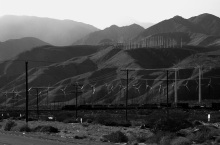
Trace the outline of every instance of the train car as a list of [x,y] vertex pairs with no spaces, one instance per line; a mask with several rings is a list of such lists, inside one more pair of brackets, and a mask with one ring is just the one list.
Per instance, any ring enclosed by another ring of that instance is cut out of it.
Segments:
[[80,105],[78,108],[78,109],[83,110],[91,110],[92,109],[92,105]]
[[66,105],[62,107],[61,110],[75,110],[76,108],[76,106],[74,105]]
[[220,103],[212,103],[212,105],[211,109],[216,110],[220,110]]
[[189,109],[189,103],[177,103],[176,106],[177,108],[188,109]]

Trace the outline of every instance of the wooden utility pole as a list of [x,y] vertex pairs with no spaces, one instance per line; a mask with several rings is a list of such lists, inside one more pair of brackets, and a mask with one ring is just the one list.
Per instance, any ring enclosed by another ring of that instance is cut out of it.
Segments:
[[5,110],[7,107],[7,92],[4,93],[5,97]]
[[25,62],[25,67],[26,81],[26,116],[25,114],[26,120],[26,125],[28,122],[28,101],[29,97],[28,86],[28,61]]
[[35,87],[31,88],[36,90],[37,103],[36,101],[37,113],[37,117],[39,120],[39,96],[40,92],[39,94],[40,89],[45,89],[47,87]]
[[176,106],[178,101],[177,92],[177,70],[175,68],[175,83],[174,87],[175,93],[174,91],[175,95],[174,94],[175,102]]
[[201,102],[202,97],[201,90],[201,79],[202,71],[200,65],[199,67],[199,105]]
[[[83,85],[76,83],[72,85],[75,87],[75,91],[74,92],[75,94],[76,101],[75,101],[75,117],[76,117],[76,120],[78,118],[78,94],[84,93],[81,91],[81,89],[80,89]],[[79,88],[80,87],[80,88]],[[79,89],[80,89],[80,90]]]
[[169,86],[168,88],[169,84],[169,70],[167,70],[167,107],[168,109],[169,97],[168,98],[169,91]]
[[169,95],[168,97],[169,93],[169,87],[168,89],[169,83],[169,70],[167,70],[167,119],[169,119],[169,109],[168,105],[169,101]]
[[129,71],[135,71],[133,70],[125,69],[127,70],[120,70],[122,71],[126,71],[126,86],[127,84],[126,91],[126,102],[125,103],[126,107],[125,105],[126,109],[126,121],[128,121],[128,114],[127,116],[128,112],[127,114],[128,110],[128,107],[127,109],[128,103],[128,94],[129,88],[128,90],[129,80]]

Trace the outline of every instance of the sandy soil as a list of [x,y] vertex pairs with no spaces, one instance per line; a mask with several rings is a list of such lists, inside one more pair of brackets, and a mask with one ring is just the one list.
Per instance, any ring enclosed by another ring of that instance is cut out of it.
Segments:
[[[149,130],[141,129],[138,127],[115,127],[105,126],[97,124],[93,124],[83,123],[84,124],[76,123],[64,123],[60,122],[34,121],[30,121],[27,125],[31,128],[33,128],[40,125],[50,125],[59,129],[60,133],[50,133],[30,132],[19,132],[19,126],[25,125],[25,121],[19,121],[21,120],[17,121],[16,120],[17,126],[13,127],[12,130],[6,133],[18,134],[21,134],[25,136],[29,136],[37,138],[53,140],[57,140],[58,141],[71,143],[72,142],[76,142],[76,141],[82,144],[107,144],[111,144],[113,143],[102,142],[101,140],[102,136],[119,130],[125,133],[125,134],[134,133],[144,133],[149,135],[149,137],[152,133]],[[4,120],[4,121],[0,123],[0,126],[4,124],[6,120]],[[2,130],[1,128],[1,132],[6,132]]]

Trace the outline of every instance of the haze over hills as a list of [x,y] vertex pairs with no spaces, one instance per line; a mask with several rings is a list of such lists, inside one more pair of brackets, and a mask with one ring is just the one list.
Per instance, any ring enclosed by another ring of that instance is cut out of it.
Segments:
[[[0,92],[16,90],[24,98],[15,103],[24,107],[25,101],[25,80],[24,69],[24,63],[18,60],[29,60],[29,87],[34,87],[38,86],[45,87],[49,86],[54,87],[50,90],[49,99],[49,103],[60,102],[67,102],[74,105],[75,99],[75,95],[70,92],[73,90],[72,84],[78,83],[83,85],[83,93],[79,100],[79,104],[91,103],[98,104],[112,104],[116,103],[120,104],[125,102],[125,92],[123,91],[126,87],[126,82],[122,80],[126,79],[126,73],[122,70],[128,68],[134,69],[134,71],[130,71],[128,76],[131,80],[129,82],[129,104],[134,103],[157,103],[166,101],[166,85],[167,73],[163,68],[179,68],[178,78],[177,82],[179,101],[191,100],[190,101],[198,99],[198,66],[201,66],[203,76],[202,81],[202,87],[203,99],[219,99],[220,92],[219,88],[220,40],[220,35],[215,35],[210,25],[204,23],[200,25],[195,18],[185,19],[179,16],[161,22],[147,29],[144,29],[136,24],[125,27],[119,27],[114,25],[108,28],[89,34],[83,39],[79,40],[76,44],[87,44],[83,45],[60,47],[51,46],[47,45],[35,48],[18,55],[11,61],[0,63]],[[162,38],[168,43],[170,40],[183,41],[182,47],[168,45],[147,47],[143,45],[133,49],[126,49],[121,46],[103,46],[95,45],[101,42],[111,41],[118,42],[125,42],[132,38],[136,43],[145,38],[150,38],[151,42],[158,42],[157,39]],[[173,102],[174,98],[174,91],[173,87],[174,79],[174,72],[170,70],[168,78],[170,78],[168,86],[169,101]],[[44,104],[46,101],[47,92],[42,92],[40,103]],[[208,21],[214,25],[216,30],[219,28],[217,24],[219,18],[213,17],[214,21]],[[36,97],[30,94],[30,104],[36,104]],[[12,103],[13,95],[8,95],[7,104]],[[4,103],[4,95],[0,96],[0,103]],[[203,22],[203,17],[198,16],[199,21]],[[65,95],[60,89],[67,89]],[[209,89],[210,79],[213,89]],[[208,25],[206,30],[203,25]],[[146,70],[148,69],[156,69],[154,70]],[[95,44],[93,46],[88,44]]]
[[77,22],[70,20],[58,20],[49,18],[45,18],[29,16],[18,16],[8,15],[6,16],[0,17],[0,30],[1,34],[0,37],[0,41],[5,41],[11,39],[19,39],[25,37],[34,37],[51,44],[54,45],[61,46],[70,45],[77,40],[85,36],[90,33],[99,30],[93,26],[79,22]]
[[[6,74],[11,76],[24,73],[24,69],[20,69],[24,67],[24,60],[29,61],[30,59],[29,68],[43,66],[61,62],[77,57],[86,56],[96,52],[99,50],[100,46],[82,46],[84,45],[78,46],[68,46],[58,47],[49,45],[46,45],[42,46],[36,47],[32,49],[21,53],[9,61],[4,62],[0,63],[0,76]],[[18,60],[20,61],[15,61]]]
[[14,57],[22,52],[29,50],[33,49],[32,48],[41,46],[45,45],[49,45],[49,44],[40,40],[36,38],[26,37],[27,38],[16,39],[12,39],[4,42],[0,42],[0,61],[6,60],[8,59],[12,59],[10,58]]
[[205,13],[206,14],[202,14],[194,17],[192,17],[188,20],[197,25],[198,25],[204,29],[207,33],[207,34],[212,35],[218,35],[219,37],[220,33],[220,18],[215,16],[214,15]]
[[102,40],[107,39],[110,41],[115,42],[126,42],[132,39],[137,35],[144,30],[144,28],[136,24],[132,24],[132,25],[121,27],[119,27],[115,25],[113,25],[103,30],[97,31],[87,35],[87,36],[81,39],[74,43],[74,45],[81,45],[79,44],[88,45],[95,45],[99,44]]
[[[96,84],[96,93],[102,92],[104,87],[105,87],[105,83],[110,84],[114,84],[115,89],[119,87],[121,78],[123,76],[123,72],[121,72],[121,69],[126,67],[137,68],[165,67],[169,67],[179,59],[181,58],[185,58],[194,52],[189,50],[161,49],[140,49],[127,51],[125,50],[112,47],[104,48],[101,49],[97,46],[77,46],[62,48],[60,52],[57,47],[45,46],[44,47],[36,48],[32,50],[27,53],[24,53],[16,58],[18,60],[24,59],[27,60],[30,58],[35,59],[29,63],[30,64],[29,75],[29,87],[40,86],[48,87],[48,85],[56,87],[50,92],[55,95],[51,98],[51,102],[60,98],[60,93],[59,89],[72,82],[79,81],[77,82],[85,84],[85,91],[83,95],[87,101],[91,100],[90,96],[91,92],[90,84]],[[0,79],[3,83],[1,83],[1,90],[9,89],[14,87],[17,90],[24,90],[25,86],[24,80],[25,80],[24,70],[19,69],[24,66],[24,62],[17,62],[16,61],[7,62],[4,64],[0,65],[4,70]],[[108,98],[111,97],[107,92],[105,98],[101,99],[97,94],[94,96],[96,101],[101,102],[115,101],[120,98],[118,92],[114,92],[118,95],[114,99]],[[38,52],[44,52],[44,56],[38,60],[45,60],[45,63],[38,62],[34,60],[38,58]],[[141,74],[137,74],[134,72],[129,75],[137,78],[141,78]],[[46,63],[52,61],[51,59],[57,60],[57,63],[51,64]],[[12,82],[7,76],[9,73],[13,80]],[[68,52],[70,56],[61,55]],[[150,61],[152,60],[156,60],[157,58],[161,58],[156,61]],[[72,99],[70,94],[67,98]],[[37,58],[33,58],[31,57],[36,56]],[[83,52],[85,54],[79,54]],[[85,50],[81,52],[82,49]],[[166,59],[168,57],[171,59]],[[3,85],[5,83],[8,85]],[[51,51],[54,49],[55,51]],[[129,89],[133,89],[132,87]]]
[[162,33],[179,32],[183,32],[200,33],[205,33],[206,31],[194,24],[190,22],[186,19],[185,19],[180,16],[176,16],[172,18],[167,20],[162,21],[152,26],[141,33],[140,35],[145,36],[153,35],[155,34]]
[[176,16],[170,19],[162,21],[152,26],[141,33],[140,35],[145,36],[153,35],[156,34],[161,33],[180,32],[196,33],[200,33],[210,35],[220,35],[219,31],[220,27],[220,18],[210,14],[203,14],[198,16],[197,16],[189,18],[190,19],[185,19],[180,16]]
[[[29,77],[29,87],[39,86],[44,87],[51,86],[55,89],[50,89],[49,103],[63,101],[73,104],[75,100],[72,93],[68,93],[64,96],[60,90],[61,89],[66,88],[66,92],[71,92],[72,89],[70,84],[77,82],[84,85],[83,94],[80,98],[80,104],[84,102],[91,103],[107,104],[110,103],[123,103],[125,94],[120,87],[127,84],[120,79],[125,78],[125,73],[120,70],[124,68],[132,68],[141,70],[129,72],[129,78],[135,78],[129,82],[129,104],[133,102],[140,103],[154,102],[159,98],[161,102],[165,101],[166,97],[161,95],[162,93],[158,90],[161,85],[166,88],[166,73],[160,70],[152,71],[145,71],[141,69],[155,68],[156,69],[173,67],[174,65],[180,67],[191,67],[197,64],[201,64],[214,67],[220,62],[219,56],[216,52],[214,57],[210,50],[209,55],[205,55],[205,51],[198,47],[178,48],[165,48],[161,49],[149,48],[142,48],[127,50],[112,47],[104,48],[100,48],[96,46],[80,46],[66,47],[61,49],[57,47],[46,46],[44,47],[36,48],[27,53],[19,56],[17,60],[28,58],[28,56],[34,56],[37,52],[44,51],[45,56],[41,59],[46,59],[45,63],[41,64],[39,62],[30,62]],[[5,63],[5,68],[6,74],[0,77],[2,83],[1,84],[1,91],[15,89],[19,91],[21,96],[25,95],[24,89],[25,89],[25,74],[20,70],[19,74],[13,74],[12,70],[19,64],[15,61]],[[185,83],[184,79],[188,78],[192,78],[189,89],[194,91],[196,86],[194,78],[198,77],[197,69],[190,69],[192,70],[180,72],[179,77],[183,79],[178,82],[180,100],[191,99],[183,96],[188,93],[182,85]],[[205,78],[211,74],[215,74],[218,69],[204,69],[203,72]],[[169,84],[170,101],[173,98],[172,80]],[[46,100],[46,91],[41,97],[40,101],[43,105]],[[57,58],[57,63],[47,64],[46,62],[54,58]],[[196,92],[192,91],[189,96],[196,100]],[[35,104],[36,97],[30,97],[30,104]],[[16,105],[24,105],[25,100],[20,100]],[[212,85],[216,87],[218,80],[214,79]],[[60,55],[61,53],[65,54],[71,51],[73,52],[68,55],[70,56]],[[95,93],[91,87],[91,85],[95,85]],[[17,69],[19,70],[24,64],[22,63]],[[148,85],[154,89],[146,88],[147,84]],[[215,97],[220,92],[216,90]],[[9,94],[8,99],[9,104],[11,98]],[[11,74],[11,78],[7,77],[7,74]],[[206,94],[208,89],[203,89]],[[209,83],[205,79],[203,83]],[[170,78],[174,77],[172,72]],[[5,103],[3,99],[1,103]],[[79,51],[83,49],[85,51]],[[55,51],[50,51],[54,49]]]
[[139,41],[145,38],[152,39],[150,38],[156,39],[160,39],[158,38],[162,37],[167,41],[174,40],[176,44],[178,42],[179,44],[182,38],[182,42],[186,45],[203,46],[219,46],[220,44],[220,32],[219,34],[220,26],[220,18],[217,17],[210,14],[203,14],[198,16],[197,16],[187,19],[185,19],[180,16],[176,16],[170,19],[162,21],[157,24],[154,25],[140,33],[134,40],[135,41]]

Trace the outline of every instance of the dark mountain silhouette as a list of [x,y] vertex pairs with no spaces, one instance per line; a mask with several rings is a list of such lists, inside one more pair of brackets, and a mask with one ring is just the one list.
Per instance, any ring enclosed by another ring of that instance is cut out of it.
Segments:
[[[42,66],[46,66],[55,63],[61,62],[77,57],[86,56],[96,52],[99,50],[100,46],[82,46],[84,45],[78,46],[67,46],[59,47],[47,45],[39,47],[36,47],[28,51],[21,53],[9,61],[4,62],[0,64],[0,76],[4,74],[11,75],[15,75],[24,73],[24,69],[20,69],[25,67],[24,66],[24,61],[28,61],[30,60],[29,64],[29,68],[37,67]],[[24,60],[22,61],[19,60]]]
[[9,59],[17,55],[22,52],[29,50],[30,50],[35,47],[44,46],[42,45],[47,45],[49,44],[38,39],[34,38],[26,37],[28,38],[17,39],[9,40],[4,42],[0,42],[0,61],[4,60]]
[[[49,47],[45,46],[45,47],[36,48],[20,55],[16,59],[18,60],[23,59],[27,60],[31,58],[34,60],[45,60],[45,62],[35,64],[35,61],[30,61],[29,78],[29,86],[32,87],[37,86],[46,87],[50,85],[54,87],[50,92],[50,102],[67,101],[70,103],[74,103],[74,98],[70,92],[64,97],[60,89],[61,89],[72,83],[78,82],[84,84],[83,96],[79,97],[87,102],[104,103],[118,103],[123,102],[124,98],[123,99],[124,94],[119,91],[121,83],[125,86],[125,82],[121,82],[121,78],[126,74],[120,70],[124,68],[145,68],[143,69],[152,68],[164,68],[171,67],[180,60],[186,59],[190,56],[202,52],[200,48],[187,48],[181,49],[169,48],[159,49],[151,48],[145,49],[145,48],[129,50],[125,50],[118,48],[111,47],[105,48],[100,48],[96,46],[75,46],[65,47],[61,49],[58,47]],[[25,80],[24,69],[22,72],[21,67],[24,66],[24,62],[19,65],[16,60],[5,63],[5,72],[0,79],[5,81],[1,85],[1,91],[9,90],[13,88],[22,91],[25,87]],[[129,99],[130,104],[132,100],[137,99],[136,102],[144,101],[146,90],[144,92],[144,84],[142,84],[141,93],[138,93],[133,86],[138,83],[144,83],[147,81],[140,81],[143,79],[154,79],[166,76],[160,71],[132,71],[129,76],[135,78],[130,82],[129,89],[130,92]],[[158,81],[150,81],[148,83],[158,89],[159,85],[164,82]],[[158,93],[156,90],[151,96],[149,101],[153,101],[154,97],[152,96],[158,97]],[[91,85],[95,85],[96,90],[94,94],[92,92]],[[114,89],[110,90],[106,88],[106,85],[112,85]],[[57,60],[56,63],[47,64],[53,60],[51,59]],[[71,91],[71,86],[68,86],[66,92]],[[41,101],[44,102],[46,98],[44,94]],[[36,98],[32,97],[30,101],[34,101]],[[19,103],[24,105],[24,100],[22,101]],[[11,77],[6,77],[10,73]],[[84,53],[86,49],[89,52]],[[187,60],[184,64],[188,64]],[[26,95],[21,92],[21,95]],[[41,55],[40,58],[37,54]],[[1,64],[0,67],[4,67]]]
[[133,38],[137,35],[144,30],[144,28],[136,24],[133,24],[129,26],[119,27],[115,25],[113,25],[103,30],[98,31],[94,32],[79,40],[75,43],[73,44],[76,45],[82,45],[80,44],[87,45],[94,45],[98,44],[104,39],[109,39],[113,41],[114,42],[124,42],[128,41]]
[[220,35],[220,18],[215,16],[211,14],[205,13],[206,14],[202,14],[198,16],[192,17],[188,20],[191,22],[197,25],[198,25],[204,29],[207,33],[207,34],[212,35]]
[[34,37],[44,41],[53,45],[63,46],[66,45],[70,45],[77,40],[85,36],[90,33],[99,30],[93,26],[79,22],[77,22],[69,20],[59,20],[47,18],[34,17],[30,16],[18,16],[8,15],[10,16],[6,16],[0,17],[0,30],[1,34],[0,37],[0,41],[5,41],[11,39],[17,39],[25,37]]

